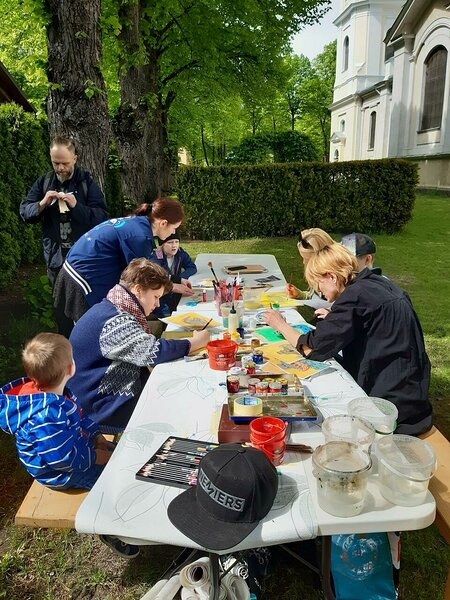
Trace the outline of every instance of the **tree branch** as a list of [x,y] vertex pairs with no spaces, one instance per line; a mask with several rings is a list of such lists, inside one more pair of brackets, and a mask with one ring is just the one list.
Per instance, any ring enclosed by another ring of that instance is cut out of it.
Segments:
[[199,64],[197,60],[193,60],[180,67],[164,78],[161,82],[162,86],[166,85],[167,83],[175,78],[183,72],[195,66],[198,66]]

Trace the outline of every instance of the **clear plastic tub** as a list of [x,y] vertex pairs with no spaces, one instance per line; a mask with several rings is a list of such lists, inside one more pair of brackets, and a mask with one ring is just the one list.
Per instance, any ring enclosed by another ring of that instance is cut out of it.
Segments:
[[243,288],[242,294],[244,305],[244,309],[247,311],[258,310],[264,307],[263,303],[261,301],[261,297],[263,293],[267,292],[270,288],[266,287],[259,287],[257,288]]
[[389,502],[403,506],[415,506],[423,503],[426,498],[429,482],[436,469],[436,457],[433,449],[428,443],[412,436],[395,434],[391,436],[386,436],[377,440],[374,446],[375,453],[378,459],[379,487],[382,494]]
[[374,427],[377,434],[382,435],[393,433],[396,428],[398,415],[398,409],[393,403],[384,399],[375,397],[363,397],[352,400],[348,405],[348,414],[356,416],[370,422]]
[[371,423],[360,418],[350,415],[335,415],[325,419],[322,424],[322,431],[326,442],[333,441],[342,441],[353,442],[358,444],[368,451],[375,437],[375,430]]
[[359,514],[363,510],[367,489],[367,481],[371,464],[371,457],[359,444],[340,441],[332,441],[316,448],[312,456],[313,473],[317,480],[318,505],[325,511],[333,515],[341,517],[349,517]]

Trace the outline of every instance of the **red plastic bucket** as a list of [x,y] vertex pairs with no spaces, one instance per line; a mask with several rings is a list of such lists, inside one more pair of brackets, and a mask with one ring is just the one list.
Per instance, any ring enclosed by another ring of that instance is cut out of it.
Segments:
[[268,456],[272,463],[276,466],[280,465],[283,461],[286,444],[285,442],[286,432],[286,423],[280,419],[273,417],[260,417],[250,421],[250,442],[252,446],[261,450]]
[[209,364],[210,368],[216,370],[221,370],[226,371],[230,368],[236,365],[237,343],[232,340],[216,340],[208,342],[206,347],[208,352]]

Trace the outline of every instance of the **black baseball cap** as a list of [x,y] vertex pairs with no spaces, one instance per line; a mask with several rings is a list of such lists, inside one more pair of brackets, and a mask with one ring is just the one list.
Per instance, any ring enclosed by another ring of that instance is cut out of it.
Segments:
[[350,251],[356,257],[360,256],[364,256],[368,254],[376,254],[376,246],[374,241],[368,235],[354,232],[342,238],[340,243]]
[[271,509],[278,489],[278,472],[263,451],[250,447],[244,447],[239,444],[222,444],[206,454],[200,462],[197,486],[189,489],[177,496],[168,506],[168,516],[173,525],[191,540],[206,548],[214,550],[222,550],[234,547],[250,534]]

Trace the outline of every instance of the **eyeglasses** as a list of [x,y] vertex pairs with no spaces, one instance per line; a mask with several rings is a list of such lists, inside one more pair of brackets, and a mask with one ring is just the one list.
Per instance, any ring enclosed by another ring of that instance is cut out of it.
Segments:
[[309,242],[302,237],[302,233],[300,232],[297,244],[299,246],[301,245],[304,249],[311,250],[313,250],[313,248]]

